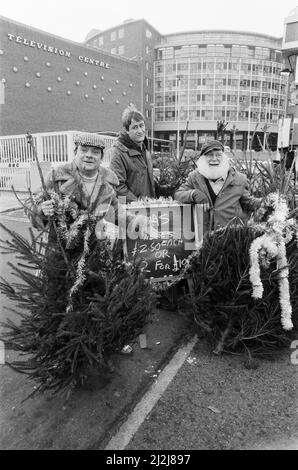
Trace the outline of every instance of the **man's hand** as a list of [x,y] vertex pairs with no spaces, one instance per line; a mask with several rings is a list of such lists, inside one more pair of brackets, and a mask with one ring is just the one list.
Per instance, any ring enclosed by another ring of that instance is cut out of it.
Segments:
[[51,198],[50,200],[47,200],[41,203],[40,206],[41,211],[46,217],[54,215],[54,202]]

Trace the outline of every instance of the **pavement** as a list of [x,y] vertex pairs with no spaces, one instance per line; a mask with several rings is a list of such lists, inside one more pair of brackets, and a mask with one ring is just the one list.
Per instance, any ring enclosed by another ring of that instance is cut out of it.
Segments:
[[[5,364],[0,364],[0,372],[1,376],[0,391],[1,400],[0,413],[1,428],[0,433],[0,450],[39,449],[103,449],[150,386],[158,377],[164,367],[181,345],[185,343],[186,331],[186,318],[177,312],[156,309],[152,311],[151,321],[144,329],[147,344],[145,348],[139,336],[131,345],[133,349],[131,354],[114,354],[111,359],[115,371],[108,376],[99,376],[90,380],[85,387],[75,391],[66,403],[62,396],[53,395],[49,392],[27,399],[36,385],[25,376],[11,369],[6,363],[19,359],[19,353],[9,350],[4,351]],[[0,190],[0,211],[7,219],[11,211],[15,211],[11,216],[21,207],[13,193]],[[21,200],[26,199],[27,193],[17,193]]]
[[[134,351],[129,355],[115,354],[111,358],[115,371],[109,376],[101,376],[91,379],[85,387],[74,391],[67,403],[60,395],[53,395],[49,392],[26,399],[34,390],[35,384],[24,375],[16,372],[7,365],[0,365],[1,381],[0,391],[1,399],[1,411],[0,450],[48,450],[104,449],[107,444],[134,408],[151,384],[156,381],[163,368],[178,349],[184,343],[185,319],[177,313],[167,311],[157,310],[152,313],[152,321],[143,331],[147,340],[147,348],[140,348],[139,336],[131,345]],[[7,361],[18,359],[18,353],[8,350],[4,352]]]

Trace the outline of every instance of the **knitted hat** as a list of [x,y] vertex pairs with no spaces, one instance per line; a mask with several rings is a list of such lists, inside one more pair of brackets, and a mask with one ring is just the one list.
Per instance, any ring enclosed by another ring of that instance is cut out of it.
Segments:
[[80,133],[74,134],[73,139],[75,144],[77,145],[97,147],[103,149],[105,148],[105,146],[103,138],[99,135],[95,133],[92,133],[82,132]]
[[217,140],[214,140],[202,147],[200,154],[200,156],[204,155],[213,150],[220,150],[224,151],[224,147],[222,143],[221,142]]

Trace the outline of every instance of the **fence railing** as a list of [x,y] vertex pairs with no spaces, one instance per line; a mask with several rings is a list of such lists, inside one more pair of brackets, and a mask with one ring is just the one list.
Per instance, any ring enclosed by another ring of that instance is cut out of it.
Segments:
[[[0,189],[5,190],[11,190],[12,184],[17,191],[26,191],[30,187],[34,186],[36,171],[34,171],[34,156],[31,147],[28,145],[26,135],[14,135],[10,136],[0,136]],[[38,158],[40,162],[47,163],[53,166],[72,161],[74,157],[74,149],[73,136],[77,131],[69,131],[42,133],[32,135]],[[109,152],[107,151],[113,144],[116,137],[101,135],[105,142],[105,149],[103,161],[103,165],[108,166],[110,162]],[[48,164],[43,166],[48,169]]]

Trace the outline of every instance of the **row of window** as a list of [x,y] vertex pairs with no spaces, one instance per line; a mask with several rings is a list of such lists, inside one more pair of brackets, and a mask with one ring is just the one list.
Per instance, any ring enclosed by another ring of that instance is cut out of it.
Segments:
[[272,90],[278,92],[279,90],[284,93],[285,89],[285,84],[280,84],[278,80],[274,81],[248,80],[243,80],[238,78],[232,79],[211,79],[206,78],[202,79],[190,79],[188,83],[188,79],[181,79],[179,88],[178,79],[171,79],[163,81],[159,80],[156,81],[156,87],[158,90],[165,89],[176,89],[180,88],[180,89],[181,91],[190,89],[194,90],[200,87],[211,88],[209,89],[224,87],[228,87],[236,89],[249,89],[253,91],[261,90],[264,92]]
[[[236,104],[239,102],[240,106],[248,106],[251,104],[257,105],[260,104],[265,106],[270,105],[274,107],[283,107],[286,101],[282,98],[278,98],[267,96],[254,95],[249,97],[244,95],[239,96],[239,100],[237,95],[233,94],[233,95],[228,94],[226,95],[222,94],[214,96],[214,100],[220,104],[226,102],[229,104]],[[176,94],[166,94],[163,98],[163,96],[157,93],[155,102],[157,106],[169,105],[177,103],[178,99]],[[189,94],[189,102],[200,102],[204,103],[206,101],[213,103],[213,94],[212,93],[208,94]],[[179,104],[188,103],[188,95],[184,95],[179,97]],[[146,99],[146,102],[151,102],[151,97],[149,94],[150,98]]]
[[158,49],[157,54],[157,59],[168,59],[182,57],[188,57],[209,55],[239,57],[246,57],[266,59],[281,62],[282,60],[282,55],[281,51],[275,49],[265,48],[254,46],[222,44],[216,45],[212,44],[206,45],[191,45],[168,47]]
[[281,65],[268,66],[263,64],[245,63],[241,63],[238,61],[230,62],[232,61],[223,61],[221,62],[212,60],[206,61],[193,62],[167,63],[157,63],[156,70],[156,74],[167,73],[173,73],[185,71],[190,71],[190,73],[199,72],[205,70],[209,72],[214,71],[242,71],[247,73],[251,73],[267,75],[279,75],[282,69]]
[[[179,112],[179,121],[192,120],[211,120],[211,121],[224,119],[228,119],[230,121],[247,121],[249,117],[249,113],[245,111],[236,112],[238,110],[189,110],[191,111],[183,110]],[[278,123],[278,119],[282,117],[282,115],[275,112],[262,112],[254,111],[250,113],[250,117],[251,121],[256,122],[269,122],[277,124]],[[155,119],[157,122],[168,121],[177,121],[177,112],[173,111],[155,111]]]
[[124,45],[120,45],[120,46],[111,49],[111,53],[113,54],[124,55],[125,53],[125,47]]

